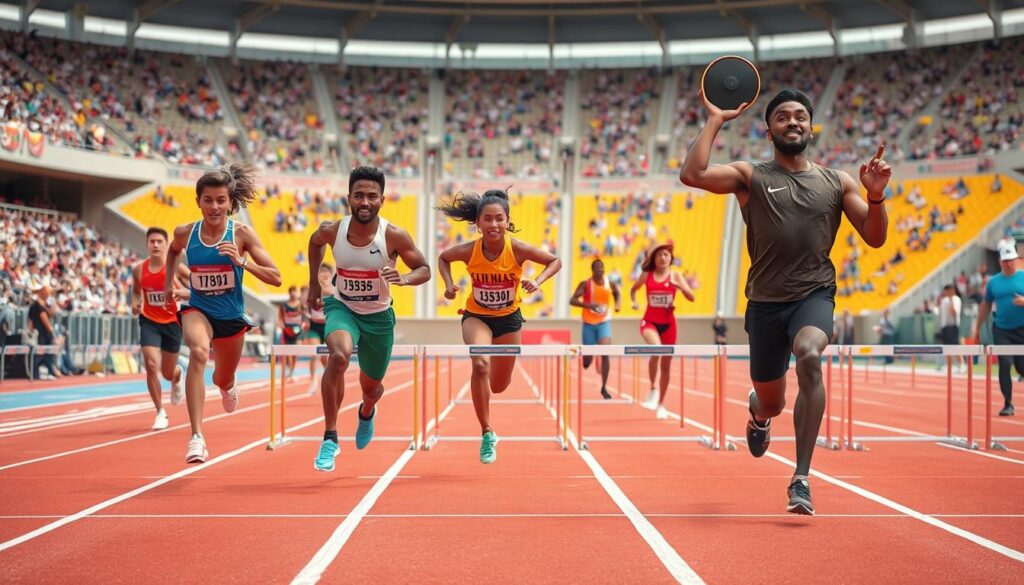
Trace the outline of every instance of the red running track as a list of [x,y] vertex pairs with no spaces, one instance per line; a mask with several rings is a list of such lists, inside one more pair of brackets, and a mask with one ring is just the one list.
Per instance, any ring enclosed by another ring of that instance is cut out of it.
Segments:
[[[621,401],[597,401],[594,372],[586,372],[585,428],[590,451],[562,450],[554,440],[552,412],[539,402],[520,368],[509,391],[493,397],[491,422],[501,437],[495,465],[478,463],[479,427],[465,391],[441,420],[441,440],[428,451],[407,451],[408,442],[383,439],[411,434],[411,363],[397,362],[385,382],[390,393],[380,404],[376,441],[362,452],[344,439],[336,472],[324,475],[311,469],[316,443],[297,442],[269,452],[264,448],[267,429],[266,387],[244,393],[239,412],[223,416],[216,398],[206,406],[212,463],[192,468],[181,463],[188,427],[150,434],[151,411],[76,423],[42,432],[0,437],[0,579],[5,583],[136,581],[289,582],[299,575],[320,574],[322,582],[461,582],[482,577],[492,582],[672,582],[688,576],[714,584],[756,579],[819,582],[962,582],[1017,583],[1024,580],[1024,457],[1017,453],[981,454],[929,443],[871,444],[868,452],[817,450],[812,485],[818,517],[785,515],[785,488],[792,470],[793,444],[779,439],[764,459],[753,459],[745,450],[714,452],[693,442],[627,441],[622,437],[699,437],[711,422],[710,369],[703,363],[694,386],[689,363],[685,377],[687,423],[654,420],[654,413]],[[890,371],[884,386],[878,380],[857,385],[855,433],[896,435],[945,428],[944,378],[936,389],[918,377],[915,391]],[[730,364],[725,419],[728,434],[741,436],[745,417],[746,363]],[[295,396],[288,406],[289,426],[309,424],[297,434],[320,434],[320,405],[316,397]],[[354,371],[340,424],[342,437],[351,436],[355,425]],[[67,523],[8,548],[11,540],[63,520]],[[788,412],[775,424],[778,437],[792,433]],[[455,383],[468,380],[468,363],[455,361]],[[678,379],[671,386],[667,404],[678,414]],[[175,409],[171,423],[184,422],[184,410]],[[553,437],[547,440],[515,441],[516,437]]]

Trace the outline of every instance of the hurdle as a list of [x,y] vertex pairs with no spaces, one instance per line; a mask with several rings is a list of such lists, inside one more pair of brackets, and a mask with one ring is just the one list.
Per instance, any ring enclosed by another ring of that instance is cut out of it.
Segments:
[[954,411],[953,399],[954,379],[952,367],[953,357],[958,356],[970,357],[983,355],[985,348],[977,345],[850,345],[842,347],[840,362],[840,375],[844,396],[840,425],[840,443],[843,448],[858,451],[868,450],[865,445],[854,438],[854,419],[853,408],[856,400],[855,395],[854,358],[910,356],[911,360],[910,389],[917,389],[919,385],[916,369],[917,357],[927,355],[945,357],[946,365],[946,390],[945,399],[946,421],[944,434],[930,433],[915,433],[905,436],[862,436],[859,441],[868,442],[938,442],[968,449],[979,449],[978,443],[974,441],[974,413],[973,368],[967,368],[966,381],[966,424],[964,436],[959,436],[953,433]]
[[[640,404],[640,358],[669,356],[679,358],[678,382],[680,387],[679,408],[680,429],[686,429],[685,364],[686,357],[693,359],[693,368],[696,373],[697,357],[714,358],[714,380],[712,387],[714,413],[710,434],[702,436],[667,435],[649,435],[629,437],[614,437],[594,435],[584,435],[583,429],[584,413],[583,405],[587,402],[583,397],[582,368],[577,369],[577,423],[574,431],[581,449],[586,449],[589,442],[609,441],[654,442],[693,442],[715,450],[722,449],[735,450],[735,445],[727,439],[724,429],[725,386],[722,382],[725,373],[724,346],[712,345],[588,345],[579,347],[580,357],[586,356],[616,358],[618,365],[619,386],[617,390],[621,399],[628,403]],[[632,383],[625,394],[622,387],[622,362],[628,359],[632,366]],[[599,404],[615,404],[611,401],[595,401]]]
[[992,401],[993,385],[992,376],[993,362],[1000,356],[1019,356],[1024,355],[1024,345],[991,345],[985,347],[984,357],[985,361],[985,420],[984,443],[986,449],[991,450],[1007,451],[1006,442],[1019,442],[1024,441],[1024,436],[1010,436],[994,437],[992,428],[993,412]]
[[[319,442],[323,440],[322,436],[309,436],[291,435],[287,433],[286,404],[288,400],[288,384],[284,364],[279,363],[280,358],[293,356],[315,358],[330,354],[327,345],[272,345],[269,352],[270,372],[269,426],[267,450],[274,450],[292,442],[302,441]],[[418,393],[416,389],[422,379],[415,372],[419,362],[419,347],[414,345],[394,345],[392,352],[392,358],[412,358],[414,367],[413,382],[414,386],[413,399],[414,433],[410,436],[375,436],[373,441],[398,441],[410,443],[410,449],[416,449],[416,423],[419,407],[417,403]],[[354,348],[352,356],[357,359],[358,350]],[[278,381],[278,370],[280,365],[280,381]],[[358,383],[354,388],[358,392]],[[350,386],[349,393],[353,390]]]
[[[550,435],[498,435],[501,442],[556,442],[563,451],[569,449],[570,414],[569,386],[571,359],[579,355],[578,346],[569,345],[425,345],[420,348],[420,356],[425,364],[432,359],[437,364],[441,358],[447,358],[450,363],[453,358],[502,357],[531,358],[517,361],[517,366],[521,368],[536,399],[527,402],[544,405],[555,413],[555,432]],[[440,442],[459,441],[480,441],[479,435],[466,436],[443,434],[438,423],[441,416],[439,375],[434,377],[434,413],[431,419],[427,414],[429,401],[426,365],[422,368],[423,383],[419,385],[420,402],[425,406],[420,412],[421,419],[417,423],[418,434],[415,441],[422,450],[429,450]],[[428,435],[428,427],[433,420],[432,434]],[[448,395],[452,394],[450,377]],[[459,402],[451,399],[448,405]]]

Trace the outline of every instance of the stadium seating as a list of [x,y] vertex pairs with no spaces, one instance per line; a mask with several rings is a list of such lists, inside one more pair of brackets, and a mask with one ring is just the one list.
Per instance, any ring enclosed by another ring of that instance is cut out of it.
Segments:
[[[598,256],[604,261],[606,274],[619,276],[621,280],[623,316],[641,316],[645,307],[643,290],[638,291],[639,311],[633,310],[629,300],[629,290],[639,273],[639,263],[652,242],[673,241],[675,257],[679,264],[675,269],[690,277],[690,281],[698,283],[695,293],[696,301],[692,304],[677,296],[676,315],[712,315],[715,311],[727,197],[691,194],[687,192],[677,192],[672,194],[654,193],[649,222],[628,211],[631,197],[620,194],[579,194],[574,201],[574,248],[572,252],[572,287],[590,276],[590,260]],[[611,246],[612,254],[606,254],[606,240],[611,235],[622,242]],[[665,199],[663,211],[659,212],[658,199]],[[582,241],[587,241],[588,253],[582,253]],[[580,310],[574,308],[571,314],[579,316]]]
[[336,113],[351,166],[370,165],[382,168],[387,176],[419,176],[421,137],[427,125],[428,78],[421,70],[377,67],[347,67],[342,69],[330,68],[327,72],[327,82],[333,93]]
[[562,97],[565,80],[564,72],[549,74],[542,71],[515,71],[451,71],[446,74],[445,135],[445,150],[448,163],[447,175],[473,178],[550,176],[557,146],[556,141],[561,132],[562,114]]

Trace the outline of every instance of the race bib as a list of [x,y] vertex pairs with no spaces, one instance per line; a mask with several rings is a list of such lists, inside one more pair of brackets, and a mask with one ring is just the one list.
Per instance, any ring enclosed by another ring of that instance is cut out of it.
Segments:
[[164,295],[163,291],[146,291],[146,301],[148,305],[153,306],[162,307],[164,304]]
[[668,294],[652,294],[648,296],[648,303],[650,307],[667,308],[671,306],[674,295]]
[[339,268],[335,285],[340,297],[344,300],[351,301],[378,301],[380,297],[380,283],[381,279],[379,271],[365,270],[352,270]]
[[505,309],[514,305],[517,283],[513,282],[505,282],[496,284],[489,284],[473,283],[473,297],[477,304],[486,309],[495,310]]
[[233,265],[226,265],[196,266],[191,268],[190,282],[192,290],[205,295],[220,295],[232,290],[236,287],[235,276]]
[[593,308],[593,312],[597,314],[602,315],[606,314],[608,311],[608,305],[600,304],[601,305],[597,305]]

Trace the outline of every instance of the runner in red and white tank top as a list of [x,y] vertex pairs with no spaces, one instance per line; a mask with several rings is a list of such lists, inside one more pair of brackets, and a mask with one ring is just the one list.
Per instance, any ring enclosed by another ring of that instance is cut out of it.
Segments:
[[[642,266],[643,273],[630,289],[630,294],[634,310],[639,310],[639,305],[636,299],[636,292],[642,287],[646,288],[647,300],[647,307],[641,322],[641,334],[647,343],[653,345],[676,345],[677,334],[674,301],[677,290],[691,303],[695,297],[690,287],[682,275],[672,270],[673,256],[673,243],[654,245],[648,252]],[[671,355],[651,357],[649,363],[650,394],[643,404],[647,409],[657,409],[657,418],[662,419],[667,418],[667,412],[663,405],[670,379],[671,363]],[[659,389],[655,385],[660,359],[661,375]]]
[[[171,401],[175,406],[185,398],[181,382],[183,367],[179,362],[179,353],[182,340],[182,332],[177,320],[177,304],[173,298],[165,302],[164,293],[166,281],[166,255],[168,243],[168,234],[164,229],[154,227],[147,230],[147,248],[151,257],[134,265],[132,270],[133,278],[131,305],[133,314],[139,315],[140,335],[140,344],[147,376],[147,387],[157,413],[152,428],[156,430],[166,429],[170,423],[162,405],[160,376],[172,383]],[[189,275],[188,269],[180,265],[177,274],[175,298],[187,298],[188,294],[184,284]]]

